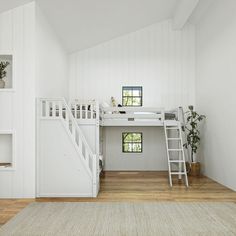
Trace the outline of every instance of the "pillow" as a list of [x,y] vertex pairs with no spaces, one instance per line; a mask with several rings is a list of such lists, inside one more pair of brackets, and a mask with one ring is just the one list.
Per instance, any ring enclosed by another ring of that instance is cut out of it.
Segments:
[[[124,111],[119,111],[120,114],[126,114],[126,112]],[[118,104],[118,107],[122,107],[122,105],[120,104]]]

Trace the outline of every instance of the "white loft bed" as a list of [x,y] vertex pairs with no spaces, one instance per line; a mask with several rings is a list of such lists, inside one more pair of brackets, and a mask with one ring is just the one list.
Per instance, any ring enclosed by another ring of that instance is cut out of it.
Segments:
[[151,107],[104,107],[97,102],[99,101],[85,101],[75,100],[70,103],[72,113],[77,120],[79,124],[94,124],[102,126],[163,126],[165,120],[171,120],[171,122],[179,121],[182,123],[183,119],[182,114],[182,109],[181,107],[168,111],[163,108]]
[[[91,100],[89,101],[73,100],[75,101],[70,102],[68,108],[78,123],[86,138],[90,144],[93,152],[99,157],[99,172],[101,172],[104,165],[103,154],[103,146],[102,127],[109,127],[124,126],[128,127],[133,126],[162,126],[166,125],[173,126],[179,125],[179,121],[181,126],[184,125],[184,118],[183,109],[180,107],[170,111],[167,111],[163,108],[151,107],[153,108],[143,107],[104,107],[100,105],[98,101]],[[68,111],[59,103],[48,100],[43,107],[46,109],[42,109],[42,115],[48,116],[56,119],[61,116],[66,120],[68,119]],[[70,121],[68,121],[69,128],[73,134],[73,127]]]
[[103,154],[103,148],[102,127],[111,127],[124,126],[128,127],[135,126],[164,126],[164,121],[167,121],[171,124],[176,125],[177,121],[183,123],[183,111],[181,107],[167,112],[164,108],[150,107],[104,107],[100,105],[98,101],[91,100],[83,101],[79,100],[75,100],[70,102],[69,106],[73,115],[82,129],[84,126],[84,131],[88,136],[93,137],[95,134],[95,151],[98,156],[99,154],[99,161],[100,173],[102,170],[104,165]]

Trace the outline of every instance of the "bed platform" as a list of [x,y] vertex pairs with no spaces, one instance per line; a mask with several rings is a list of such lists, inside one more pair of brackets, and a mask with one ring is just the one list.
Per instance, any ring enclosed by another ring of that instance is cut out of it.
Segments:
[[102,108],[101,111],[101,125],[104,126],[161,126],[163,125],[164,117],[164,108],[158,108],[136,107],[109,107],[107,108]]
[[92,124],[106,127],[119,126],[164,126],[164,121],[168,120],[172,122],[180,121],[181,108],[177,108],[169,111],[167,111],[163,108],[153,107],[104,107],[100,105],[97,101],[85,101],[75,100],[70,103],[72,113],[77,120],[79,124],[83,125],[84,124]]

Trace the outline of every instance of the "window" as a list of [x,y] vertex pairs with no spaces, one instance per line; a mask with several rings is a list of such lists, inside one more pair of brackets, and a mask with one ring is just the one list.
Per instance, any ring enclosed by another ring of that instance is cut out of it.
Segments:
[[126,133],[122,133],[122,149],[124,153],[141,153],[142,151],[142,133],[134,132],[124,132]]
[[125,106],[142,106],[142,87],[140,86],[124,86],[126,87],[122,87],[122,105]]

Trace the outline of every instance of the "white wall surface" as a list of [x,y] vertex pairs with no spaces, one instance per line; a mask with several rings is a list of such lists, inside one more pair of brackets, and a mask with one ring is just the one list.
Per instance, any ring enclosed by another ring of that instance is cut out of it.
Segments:
[[13,80],[14,90],[0,91],[0,130],[4,130],[13,131],[15,134],[15,154],[16,164],[13,170],[0,170],[0,197],[35,197],[35,109],[35,55],[34,32],[35,18],[34,3],[28,4],[0,14],[0,54],[13,54],[13,58],[14,62],[13,67]]
[[70,59],[70,98],[95,99],[102,101],[110,101],[110,97],[113,96],[121,103],[122,86],[129,85],[142,85],[144,95],[143,100],[144,106],[164,106],[168,109],[182,105],[184,106],[195,103],[195,38],[194,26],[188,25],[181,31],[173,31],[171,21],[164,21],[107,42],[92,48],[71,54]]
[[59,39],[48,22],[46,18],[38,5],[36,3],[36,81],[37,79],[36,88],[36,97],[68,97],[68,88],[69,72],[68,66],[69,66],[67,53],[65,49],[62,45]]
[[[167,160],[165,146],[164,131],[163,127],[106,127],[104,130],[104,148],[105,170],[167,170]],[[143,152],[138,154],[130,153],[122,153],[122,132],[142,132],[143,136]]]
[[202,17],[197,29],[197,72],[196,87],[197,107],[200,112],[205,114],[207,118],[203,131],[202,149],[200,155],[202,159],[205,173],[209,177],[235,190],[236,190],[236,174],[235,169],[236,165],[235,150],[235,143],[236,123],[234,122],[236,115],[236,95],[235,91],[236,85],[236,66],[235,68],[236,56],[236,4],[236,0],[216,0],[209,9],[206,15]]

